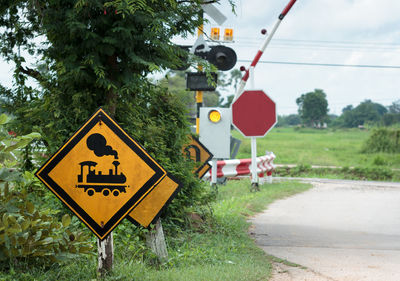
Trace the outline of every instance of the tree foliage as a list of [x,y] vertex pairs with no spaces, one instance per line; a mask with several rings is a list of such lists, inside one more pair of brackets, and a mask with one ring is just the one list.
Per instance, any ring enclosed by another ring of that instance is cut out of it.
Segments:
[[314,91],[309,93],[303,94],[298,98],[297,97],[296,102],[299,108],[298,109],[299,114],[304,124],[309,124],[307,125],[315,126],[325,121],[328,111],[328,103],[324,91],[319,89],[315,89]]
[[278,116],[278,120],[277,127],[296,126],[300,124],[301,124],[301,119],[299,115],[295,114],[291,114],[286,116],[284,115],[280,115]]
[[[3,99],[2,108],[16,116],[15,121],[10,126],[19,134],[29,133],[32,129],[41,133],[43,143],[51,154],[101,105],[165,168],[183,182],[184,188],[169,210],[174,213],[173,219],[182,216],[186,206],[191,206],[200,201],[204,190],[198,181],[191,174],[191,164],[183,159],[181,149],[189,132],[184,104],[165,88],[154,85],[147,79],[147,75],[155,71],[173,66],[180,62],[179,56],[182,50],[170,41],[176,35],[184,36],[194,31],[201,21],[198,15],[201,9],[202,0],[177,1],[173,0],[117,0],[113,1],[95,0],[47,0],[41,1],[21,0],[13,1],[7,0],[0,3],[0,54],[6,60],[15,63],[14,85],[12,89],[0,88],[0,94]],[[33,59],[34,63],[27,63]]]
[[[140,93],[141,85],[147,83],[146,75],[152,71],[178,63],[179,48],[169,41],[175,35],[186,34],[199,24],[198,14],[200,1],[181,2],[173,1],[118,1],[72,0],[62,1],[50,0],[48,1],[7,1],[0,6],[0,26],[6,30],[1,34],[0,49],[4,58],[15,63],[15,81],[16,88],[8,98],[13,104],[12,111],[19,110],[18,116],[26,117],[25,121],[53,120],[58,119],[54,124],[48,124],[46,136],[53,131],[57,134],[73,131],[79,123],[83,121],[99,106],[105,106],[107,111],[114,116],[118,102],[125,97],[133,98]],[[37,58],[34,68],[26,65],[26,52]],[[26,84],[27,78],[32,78],[40,84],[40,88],[34,89]]]
[[394,101],[389,107],[388,105],[388,113],[393,114],[400,114],[400,100],[396,100],[398,101]]
[[370,100],[365,100],[364,102],[360,103],[357,107],[353,108],[352,106],[348,106],[344,108],[343,113],[338,122],[343,122],[343,127],[355,127],[364,125],[368,123],[378,123],[387,111],[387,110],[382,104],[375,103]]

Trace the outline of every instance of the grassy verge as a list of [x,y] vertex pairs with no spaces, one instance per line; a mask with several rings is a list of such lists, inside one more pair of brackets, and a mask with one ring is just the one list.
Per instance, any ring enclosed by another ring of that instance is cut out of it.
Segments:
[[277,167],[274,173],[274,176],[289,177],[300,177],[340,179],[357,180],[389,181],[393,181],[397,182],[400,181],[400,170],[395,170],[385,167],[378,166],[362,167],[356,167],[328,168],[330,167],[322,168],[313,168],[309,165],[298,165],[295,167],[291,167],[285,166],[281,167]]
[[[243,280],[247,281],[256,280],[265,280],[269,277],[271,268],[270,262],[271,258],[264,254],[247,234],[248,224],[246,218],[264,209],[270,203],[277,199],[307,190],[311,185],[293,182],[284,182],[261,186],[261,192],[249,193],[250,181],[244,180],[242,181],[231,181],[225,186],[220,187],[216,202],[212,203],[213,214],[202,218],[191,230],[176,233],[172,236],[167,234],[167,240],[169,251],[169,261],[161,264],[154,263],[154,257],[138,259],[136,252],[141,250],[136,247],[118,246],[118,239],[116,239],[116,258],[114,271],[103,280],[164,280],[184,281],[191,280]],[[6,271],[0,272],[0,280],[97,280],[96,273],[96,257],[84,257],[67,262],[62,265],[55,265],[49,268],[12,266]],[[139,237],[131,237],[133,243]]]
[[[400,168],[400,158],[399,153],[370,153],[366,154],[361,152],[363,144],[368,138],[370,131],[354,129],[329,129],[323,130],[307,128],[274,128],[266,137],[257,139],[257,147],[258,155],[263,155],[266,150],[274,152],[277,157],[274,163],[285,164],[302,164],[307,165],[361,167],[377,166],[391,168]],[[251,149],[250,140],[244,138],[238,131],[232,131],[233,136],[242,140],[242,142],[237,158],[249,158],[251,154]]]

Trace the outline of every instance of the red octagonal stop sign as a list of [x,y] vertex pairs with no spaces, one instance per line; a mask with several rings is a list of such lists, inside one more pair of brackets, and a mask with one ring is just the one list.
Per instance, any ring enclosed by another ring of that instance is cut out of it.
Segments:
[[268,97],[262,90],[250,90],[244,92],[232,105],[232,123],[245,137],[262,137],[266,135],[270,129],[272,129],[277,122],[276,109],[275,102]]

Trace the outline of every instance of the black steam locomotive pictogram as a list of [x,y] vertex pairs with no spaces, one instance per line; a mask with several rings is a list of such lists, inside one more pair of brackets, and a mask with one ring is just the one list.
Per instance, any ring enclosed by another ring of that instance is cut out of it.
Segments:
[[[111,192],[114,196],[118,196],[122,192],[126,193],[126,188],[129,187],[126,183],[126,176],[122,172],[118,175],[118,167],[121,163],[115,160],[111,163],[114,167],[113,169],[109,169],[108,174],[103,174],[102,170],[96,173],[95,167],[98,163],[91,161],[84,161],[80,163],[80,173],[78,176],[78,181],[77,188],[83,188],[86,193],[90,196],[93,196],[95,192],[101,193],[105,196],[108,196]],[[96,156],[101,157],[107,155],[113,155],[114,159],[118,159],[118,153],[109,146],[106,145],[106,139],[100,134],[93,134],[87,138],[87,145],[90,150],[93,150]],[[86,175],[84,172],[87,170]]]

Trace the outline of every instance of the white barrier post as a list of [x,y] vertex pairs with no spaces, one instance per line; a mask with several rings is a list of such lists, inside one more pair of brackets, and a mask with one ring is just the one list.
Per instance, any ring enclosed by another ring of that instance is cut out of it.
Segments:
[[267,154],[269,158],[268,163],[269,168],[270,166],[270,170],[266,172],[266,173],[267,178],[266,176],[267,183],[272,184],[272,174],[273,166],[271,165],[271,161],[273,161],[273,156],[272,152],[266,151],[266,156]]

